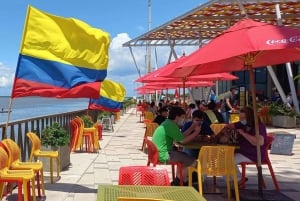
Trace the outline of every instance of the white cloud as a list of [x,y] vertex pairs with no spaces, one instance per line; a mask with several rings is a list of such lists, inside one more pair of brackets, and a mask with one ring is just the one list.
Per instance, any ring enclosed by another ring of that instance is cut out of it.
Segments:
[[[10,88],[12,87],[15,71],[14,73],[15,69],[4,65],[3,63],[0,63],[0,87],[3,88]],[[6,93],[5,95],[7,95]]]

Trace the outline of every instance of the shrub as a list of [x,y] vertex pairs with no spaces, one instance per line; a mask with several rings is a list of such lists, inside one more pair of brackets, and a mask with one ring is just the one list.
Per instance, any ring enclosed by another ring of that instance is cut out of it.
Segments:
[[294,117],[296,114],[296,112],[291,108],[285,104],[276,103],[272,103],[268,106],[269,108],[268,113],[272,116],[282,115],[287,116]]
[[56,122],[51,125],[52,126],[47,126],[46,128],[42,130],[42,145],[47,146],[63,146],[70,143],[70,137],[68,133],[64,128],[59,125],[60,124]]

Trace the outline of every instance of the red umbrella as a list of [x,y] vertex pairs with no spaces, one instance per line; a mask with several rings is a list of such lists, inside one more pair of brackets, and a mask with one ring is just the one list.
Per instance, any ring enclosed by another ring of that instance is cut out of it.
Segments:
[[203,47],[192,53],[186,60],[176,67],[170,72],[165,74],[165,76],[175,77],[182,76],[188,77],[193,75],[208,74],[232,71],[239,71],[248,69],[250,65],[252,68],[261,67],[268,65],[278,64],[287,62],[300,60],[300,30],[292,28],[277,26],[265,23],[254,21],[250,19],[242,19]]
[[155,94],[157,92],[159,95],[161,92],[161,90],[147,89],[139,89],[137,90],[136,90],[138,94]]
[[139,88],[146,89],[172,89],[188,87],[202,87],[213,86],[214,84],[213,82],[209,81],[204,81],[200,82],[194,81],[189,81],[185,83],[179,82],[165,82],[161,83],[155,82],[145,84],[145,85],[138,88],[136,89],[141,89]]
[[[181,81],[183,84],[183,88],[189,87],[186,84],[186,82],[191,81],[208,81],[227,80],[231,80],[238,79],[238,77],[228,73],[220,73],[205,75],[200,75],[190,76],[188,77],[183,75],[173,76],[168,76],[167,74],[184,62],[186,61],[188,57],[187,56],[183,56],[178,59],[154,71],[136,80],[136,82],[141,82],[145,83],[152,82],[168,82]],[[183,94],[184,98],[184,103],[185,101],[185,90],[184,88]],[[217,93],[217,88],[216,91]]]
[[[178,67],[173,70],[170,75],[182,75],[187,76],[192,75],[214,73],[232,71],[249,70],[252,98],[255,120],[255,127],[256,137],[259,137],[256,101],[255,99],[256,95],[255,89],[253,68],[282,63],[300,60],[300,30],[286,27],[277,26],[251,20],[252,19],[242,19],[209,43],[191,54],[187,60]],[[262,174],[260,148],[257,144],[257,157],[259,188],[260,192],[262,192]]]
[[226,80],[234,80],[239,78],[229,73],[219,73],[204,75],[187,76],[183,75],[176,75],[170,76],[169,73],[173,71],[173,69],[179,66],[186,61],[187,61],[188,56],[183,56],[178,59],[154,71],[143,76],[136,80],[136,82],[148,83],[149,82],[164,82],[185,81],[205,81]]

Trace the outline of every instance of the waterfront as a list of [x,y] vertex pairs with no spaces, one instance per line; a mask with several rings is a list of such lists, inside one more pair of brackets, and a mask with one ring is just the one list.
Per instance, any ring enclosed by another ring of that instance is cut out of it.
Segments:
[[[17,98],[13,99],[12,106],[12,111],[10,115],[10,122],[12,121],[36,117],[40,116],[73,111],[87,109],[89,99],[84,98],[80,98],[76,99],[75,98],[65,99],[47,98],[37,97],[26,97],[22,98]],[[9,100],[11,98],[2,96],[0,99],[0,109],[8,110]],[[7,118],[7,113],[0,113],[0,124],[5,123]]]

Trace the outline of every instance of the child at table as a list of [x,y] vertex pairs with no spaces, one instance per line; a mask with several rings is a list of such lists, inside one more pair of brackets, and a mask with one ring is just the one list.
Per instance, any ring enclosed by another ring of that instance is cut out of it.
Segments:
[[[210,124],[204,120],[204,114],[203,112],[199,110],[195,110],[192,114],[192,120],[184,124],[184,125],[181,130],[183,132],[184,132],[192,126],[190,125],[197,124],[200,126],[200,130],[198,134],[199,135],[208,135],[210,136],[214,134],[211,128],[210,129]],[[183,152],[184,152],[188,155],[196,159],[198,158],[199,150],[200,149],[195,149],[183,148]]]

